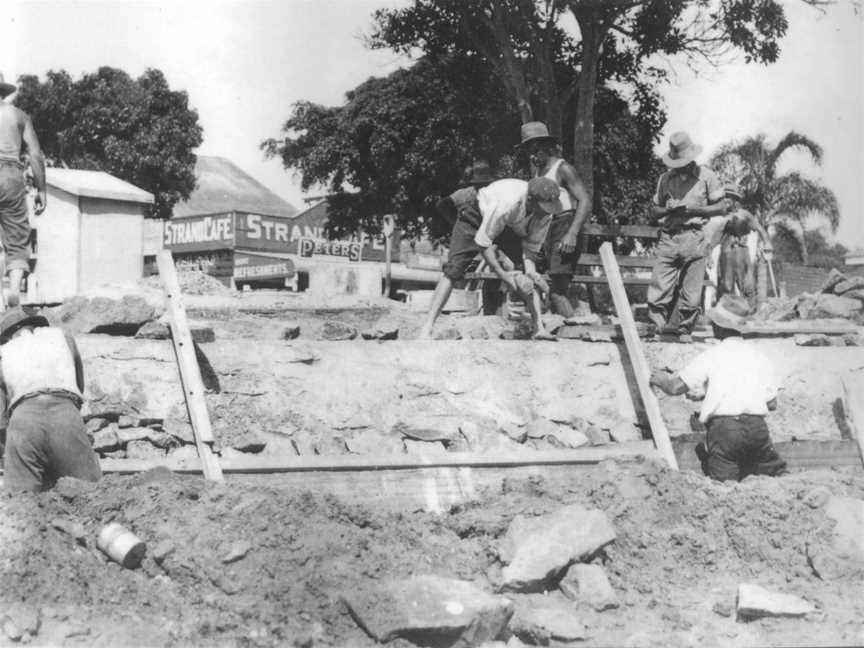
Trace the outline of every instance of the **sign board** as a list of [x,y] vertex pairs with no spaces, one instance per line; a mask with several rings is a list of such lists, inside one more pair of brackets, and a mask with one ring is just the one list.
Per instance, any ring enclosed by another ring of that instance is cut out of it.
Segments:
[[250,281],[276,279],[285,279],[293,277],[295,273],[294,265],[290,259],[236,252],[234,256],[234,263],[233,276],[236,281]]
[[164,247],[174,252],[204,251],[218,249],[227,249],[234,246],[234,215],[230,213],[213,215],[188,217],[166,220],[163,225],[163,239]]

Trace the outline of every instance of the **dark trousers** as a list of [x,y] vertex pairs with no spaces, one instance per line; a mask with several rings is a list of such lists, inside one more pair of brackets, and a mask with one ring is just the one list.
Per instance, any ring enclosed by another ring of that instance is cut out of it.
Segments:
[[0,237],[6,250],[8,270],[18,269],[28,271],[30,227],[26,203],[26,188],[23,170],[19,163],[3,160],[0,164]]
[[67,397],[45,394],[22,400],[12,411],[9,420],[4,458],[5,485],[8,489],[16,491],[39,491],[50,487],[61,477],[68,476],[90,481],[98,481],[101,476],[98,460],[85,431],[84,423],[76,404]]
[[786,463],[774,449],[764,417],[744,414],[736,416],[715,416],[708,420],[707,427],[707,456],[702,466],[707,476],[719,481],[740,480],[751,474],[775,476],[786,471]]

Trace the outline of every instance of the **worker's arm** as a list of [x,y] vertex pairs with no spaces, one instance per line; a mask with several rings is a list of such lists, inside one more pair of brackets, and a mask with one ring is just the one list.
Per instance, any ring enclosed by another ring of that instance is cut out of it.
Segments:
[[574,168],[569,163],[563,163],[559,169],[559,184],[566,189],[577,206],[573,221],[565,236],[561,239],[559,246],[562,253],[569,254],[576,250],[579,231],[587,218],[591,207],[591,199],[584,184]]
[[513,292],[517,292],[517,287],[514,279],[512,275],[503,269],[497,258],[496,250],[495,246],[481,247],[481,254],[484,259],[492,270]]
[[83,396],[85,386],[84,379],[83,363],[76,343],[73,337],[69,335],[65,335],[67,344],[72,354],[75,368],[76,380],[76,385]]
[[666,393],[670,395],[680,395],[688,392],[688,387],[680,377],[676,374],[672,374],[662,371],[655,371],[651,373],[650,384],[658,387]]
[[26,152],[29,157],[31,170],[33,171],[34,182],[37,192],[34,202],[34,211],[36,215],[40,214],[44,211],[46,204],[46,182],[45,163],[44,156],[35,131],[29,116],[25,115],[24,120],[23,141],[26,148]]

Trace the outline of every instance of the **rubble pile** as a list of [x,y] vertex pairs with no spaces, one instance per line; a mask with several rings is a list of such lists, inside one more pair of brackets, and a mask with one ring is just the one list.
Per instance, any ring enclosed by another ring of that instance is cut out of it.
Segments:
[[795,297],[783,298],[769,298],[759,306],[753,318],[758,321],[788,321],[798,319],[808,320],[825,319],[838,319],[851,320],[864,325],[864,277],[848,277],[836,269],[832,269],[828,277],[818,293],[803,293]]
[[[864,576],[864,479],[859,472],[837,470],[719,485],[693,473],[675,473],[655,462],[606,462],[547,481],[539,477],[507,479],[501,491],[478,493],[477,500],[437,515],[423,512],[372,510],[351,501],[285,487],[274,474],[265,485],[237,476],[220,485],[158,469],[134,476],[108,476],[95,485],[64,478],[52,492],[14,498],[0,494],[0,580],[0,643],[18,641],[39,645],[217,645],[370,647],[383,640],[396,647],[641,646],[798,645],[808,638],[832,645],[860,644],[864,601],[853,595]],[[94,547],[99,530],[117,521],[147,544],[141,568],[125,569]]]

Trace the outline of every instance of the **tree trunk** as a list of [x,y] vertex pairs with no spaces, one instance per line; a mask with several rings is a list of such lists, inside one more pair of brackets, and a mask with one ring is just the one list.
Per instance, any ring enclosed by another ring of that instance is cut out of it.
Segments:
[[574,11],[582,36],[582,64],[578,80],[575,127],[574,128],[574,164],[592,199],[594,194],[593,160],[594,108],[600,51],[607,29],[597,11],[592,8],[581,8]]

